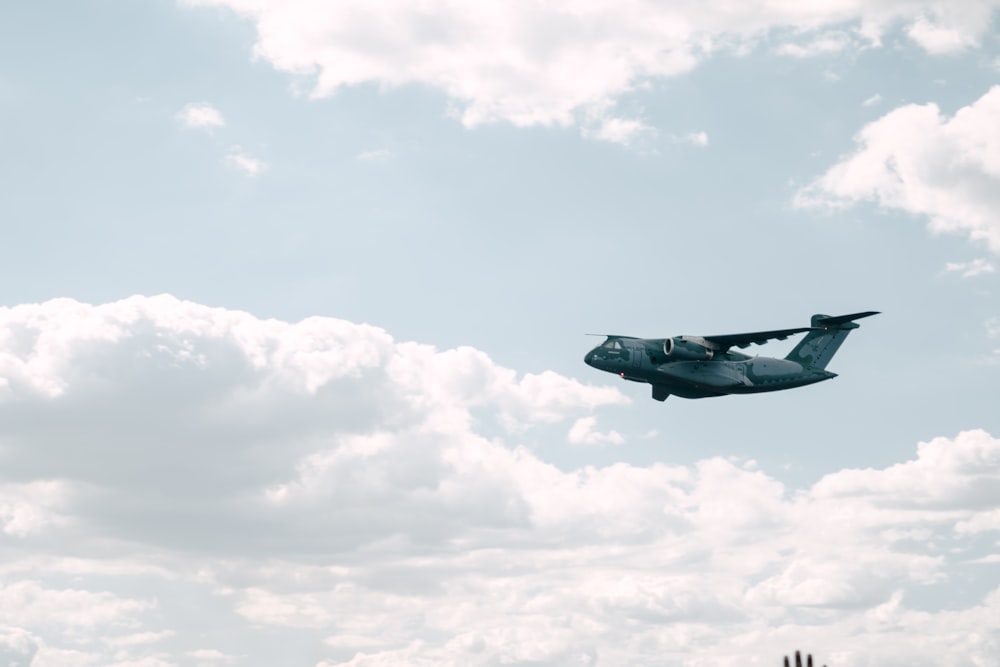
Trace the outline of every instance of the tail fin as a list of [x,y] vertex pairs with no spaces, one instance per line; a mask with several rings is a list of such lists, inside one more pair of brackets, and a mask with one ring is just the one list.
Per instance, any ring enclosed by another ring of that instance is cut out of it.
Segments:
[[848,335],[850,331],[860,327],[854,320],[878,314],[877,310],[832,317],[820,314],[814,315],[811,320],[812,329],[800,343],[787,355],[786,359],[801,364],[805,370],[821,370],[825,368]]

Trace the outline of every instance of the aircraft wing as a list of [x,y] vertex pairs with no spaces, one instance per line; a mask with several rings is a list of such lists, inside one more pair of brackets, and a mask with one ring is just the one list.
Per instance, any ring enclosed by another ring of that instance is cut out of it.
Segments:
[[800,327],[796,328],[735,334],[703,336],[703,338],[717,346],[719,350],[723,352],[734,346],[741,348],[745,348],[752,344],[763,344],[771,340],[783,340],[792,335],[812,330],[815,327]]

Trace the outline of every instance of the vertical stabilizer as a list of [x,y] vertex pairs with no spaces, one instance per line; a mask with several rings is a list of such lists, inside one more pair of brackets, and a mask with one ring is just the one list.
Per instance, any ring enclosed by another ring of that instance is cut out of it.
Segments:
[[879,314],[875,310],[847,315],[833,317],[820,314],[814,315],[811,320],[812,329],[800,343],[787,355],[786,359],[800,364],[806,370],[824,370],[850,332],[860,326],[852,320]]

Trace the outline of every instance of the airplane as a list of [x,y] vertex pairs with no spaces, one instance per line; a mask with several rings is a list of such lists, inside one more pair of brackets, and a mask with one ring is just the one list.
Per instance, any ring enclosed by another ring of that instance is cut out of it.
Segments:
[[[855,320],[879,314],[874,310],[839,316],[813,315],[809,327],[724,335],[700,336],[686,335],[660,339],[651,339],[609,334],[604,342],[586,354],[584,363],[599,370],[615,374],[626,380],[652,384],[652,399],[664,402],[671,394],[688,399],[776,391],[799,387],[834,378],[837,374],[824,370],[850,331],[859,327]],[[809,332],[785,358],[751,356],[733,351],[733,347],[745,348],[752,344],[761,345],[771,340],[782,340],[802,332]]]

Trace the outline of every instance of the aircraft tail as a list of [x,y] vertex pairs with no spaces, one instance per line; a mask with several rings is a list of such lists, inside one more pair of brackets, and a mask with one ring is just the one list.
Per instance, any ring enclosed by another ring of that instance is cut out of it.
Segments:
[[785,359],[801,364],[804,369],[811,370],[824,370],[850,332],[860,326],[854,320],[878,314],[877,310],[857,313],[833,317],[820,314],[813,315],[811,322],[812,329],[798,345],[787,355]]

